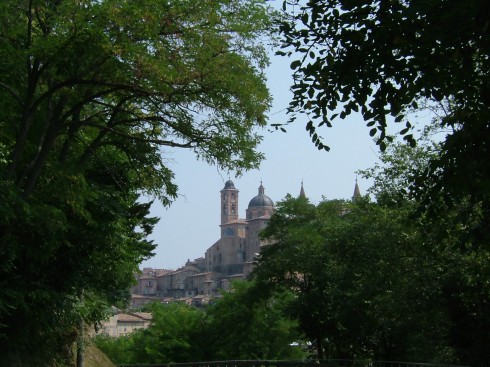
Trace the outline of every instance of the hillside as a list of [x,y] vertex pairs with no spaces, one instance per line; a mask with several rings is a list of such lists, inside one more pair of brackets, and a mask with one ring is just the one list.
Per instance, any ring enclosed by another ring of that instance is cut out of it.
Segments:
[[108,357],[94,345],[91,343],[89,343],[86,348],[85,359],[85,367],[116,367],[116,365],[112,363]]

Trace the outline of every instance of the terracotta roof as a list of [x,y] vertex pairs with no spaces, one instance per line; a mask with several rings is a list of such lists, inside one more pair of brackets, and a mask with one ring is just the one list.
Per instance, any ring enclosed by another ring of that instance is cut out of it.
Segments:
[[200,277],[205,276],[211,274],[211,272],[203,272],[195,274],[194,274],[189,277]]
[[151,313],[141,312],[137,312],[139,313],[121,313],[117,315],[117,320],[121,322],[139,322],[143,323],[144,322],[151,321],[152,317]]
[[235,220],[222,224],[220,224],[220,227],[226,226],[234,224],[245,224],[248,222],[244,219],[240,218],[236,220]]
[[117,317],[118,322],[126,322],[141,323],[145,323],[143,322],[147,321],[139,317],[133,315],[122,313],[120,314],[118,314]]
[[148,312],[137,312],[132,314],[135,315],[145,320],[152,320],[152,314]]
[[158,299],[154,296],[148,296],[135,294],[131,294],[131,298],[138,299]]
[[264,216],[257,217],[250,219],[247,220],[247,222],[251,222],[257,220],[271,219],[269,218],[272,216],[268,215],[262,215]]

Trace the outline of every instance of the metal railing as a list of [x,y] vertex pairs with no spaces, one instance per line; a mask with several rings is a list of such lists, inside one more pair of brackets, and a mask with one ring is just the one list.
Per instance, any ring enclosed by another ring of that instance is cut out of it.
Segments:
[[468,366],[463,366],[439,364],[409,362],[387,361],[374,361],[358,360],[336,359],[330,359],[319,361],[284,361],[262,360],[238,360],[220,361],[198,362],[180,363],[158,364],[122,364],[118,367],[470,367]]

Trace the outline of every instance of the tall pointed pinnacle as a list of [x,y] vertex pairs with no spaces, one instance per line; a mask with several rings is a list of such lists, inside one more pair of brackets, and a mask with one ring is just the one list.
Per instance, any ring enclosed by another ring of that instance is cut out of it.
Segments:
[[306,197],[303,185],[303,179],[301,182],[301,187],[299,197],[306,198]]
[[352,195],[352,200],[354,201],[359,198],[361,197],[361,195],[357,180],[357,176],[356,178],[354,192],[353,197]]
[[260,195],[264,195],[265,194],[265,190],[262,183],[262,181],[261,179],[260,185],[258,190],[258,194]]

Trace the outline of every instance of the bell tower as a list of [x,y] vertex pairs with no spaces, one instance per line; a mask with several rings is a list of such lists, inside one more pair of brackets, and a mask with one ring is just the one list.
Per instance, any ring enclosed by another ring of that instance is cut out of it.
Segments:
[[225,183],[224,187],[221,191],[221,225],[234,221],[238,220],[238,195],[239,191],[235,187],[233,181],[229,180]]

